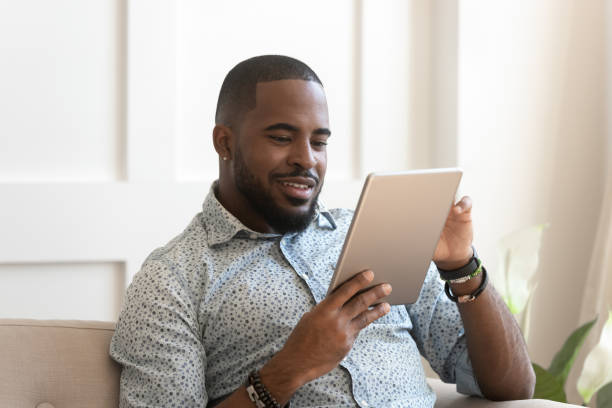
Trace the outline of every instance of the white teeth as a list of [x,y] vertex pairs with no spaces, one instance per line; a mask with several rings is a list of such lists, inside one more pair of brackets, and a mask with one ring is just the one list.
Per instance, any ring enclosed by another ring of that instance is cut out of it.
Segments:
[[301,184],[289,182],[282,182],[283,185],[285,185],[297,188],[303,189],[307,189],[310,187],[307,185]]

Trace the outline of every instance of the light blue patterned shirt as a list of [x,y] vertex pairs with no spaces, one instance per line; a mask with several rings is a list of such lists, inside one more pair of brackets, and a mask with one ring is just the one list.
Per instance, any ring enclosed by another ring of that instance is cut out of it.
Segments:
[[[123,366],[121,378],[121,407],[201,407],[212,406],[244,384],[249,372],[263,366],[283,345],[302,315],[324,298],[353,215],[349,210],[318,210],[312,223],[304,232],[282,235],[258,233],[247,228],[219,203],[211,189],[203,205],[203,211],[196,216],[183,233],[149,256],[129,287],[110,350],[111,356]],[[432,407],[436,397],[427,384],[420,358],[421,352],[444,381],[457,383],[458,392],[480,395],[468,358],[465,337],[457,306],[446,297],[436,269],[432,263],[417,303],[405,306],[393,306],[390,312],[361,331],[349,353],[333,371],[301,387],[291,399],[293,407]]]

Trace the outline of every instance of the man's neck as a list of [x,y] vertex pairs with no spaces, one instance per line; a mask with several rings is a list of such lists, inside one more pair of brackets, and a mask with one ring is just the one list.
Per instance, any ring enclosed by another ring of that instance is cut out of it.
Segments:
[[265,233],[277,233],[257,212],[250,204],[246,198],[235,188],[219,181],[218,180],[213,189],[214,193],[217,199],[222,206],[248,228],[254,231]]

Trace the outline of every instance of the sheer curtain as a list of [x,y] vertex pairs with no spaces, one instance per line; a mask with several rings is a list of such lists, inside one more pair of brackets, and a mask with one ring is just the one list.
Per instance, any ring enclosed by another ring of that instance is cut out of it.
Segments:
[[[586,280],[581,311],[581,323],[590,320],[596,315],[599,315],[600,319],[596,327],[600,330],[606,320],[608,308],[612,308],[612,171],[608,171],[607,184],[607,189],[602,207],[596,241]],[[596,336],[592,336],[594,341]]]
[[[581,372],[584,361],[588,353],[598,342],[602,328],[608,316],[608,310],[612,308],[612,76],[608,73],[606,80],[606,109],[607,131],[607,149],[606,156],[607,174],[604,195],[598,225],[598,229],[594,247],[585,279],[585,285],[581,304],[580,319],[581,324],[591,320],[597,315],[599,320],[586,340],[576,362],[569,379],[568,384],[575,384]],[[612,67],[612,29],[610,25],[612,21],[612,3],[606,2],[606,66]],[[575,389],[568,390],[570,394],[578,395]]]
[[[608,154],[608,168],[607,187],[599,220],[598,231],[592,257],[585,278],[585,286],[582,298],[580,317],[580,325],[598,316],[598,320],[592,331],[586,340],[578,357],[568,380],[569,386],[567,390],[568,397],[576,401],[581,400],[574,386],[581,372],[584,361],[588,353],[598,342],[602,328],[607,319],[608,309],[612,308],[612,155]],[[575,279],[581,279],[578,274]]]

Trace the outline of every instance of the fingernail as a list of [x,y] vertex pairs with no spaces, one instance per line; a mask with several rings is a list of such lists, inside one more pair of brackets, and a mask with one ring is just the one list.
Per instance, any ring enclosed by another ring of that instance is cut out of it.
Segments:
[[390,310],[390,305],[387,303],[383,303],[383,309],[385,313],[385,314],[389,312]]
[[370,270],[369,270],[364,273],[364,274],[367,280],[371,281],[373,279],[374,275],[374,273]]
[[391,285],[387,283],[384,283],[382,287],[384,293],[387,295],[390,293],[391,293],[392,289]]

